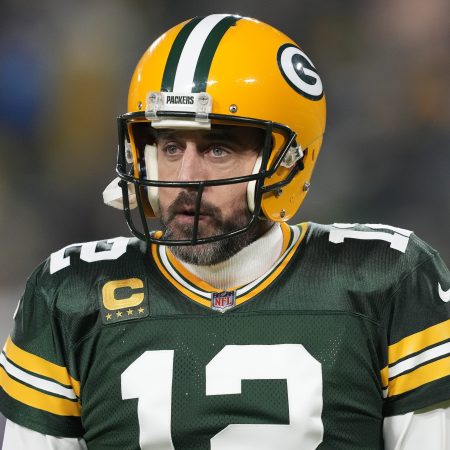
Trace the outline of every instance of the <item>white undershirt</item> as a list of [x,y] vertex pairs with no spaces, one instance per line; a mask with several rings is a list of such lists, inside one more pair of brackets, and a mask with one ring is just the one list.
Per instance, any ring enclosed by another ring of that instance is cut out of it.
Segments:
[[224,290],[248,284],[258,278],[269,270],[280,257],[283,244],[283,237],[281,226],[276,222],[263,236],[244,248],[227,260],[214,265],[195,265],[180,261],[183,266],[190,272],[213,287]]

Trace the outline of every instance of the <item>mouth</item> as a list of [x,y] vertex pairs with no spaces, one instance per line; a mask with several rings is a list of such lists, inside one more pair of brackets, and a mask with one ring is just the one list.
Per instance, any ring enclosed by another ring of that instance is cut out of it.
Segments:
[[[195,219],[195,209],[193,208],[184,208],[175,212],[174,217],[184,222],[191,222],[193,223]],[[209,214],[204,213],[200,212],[199,217],[199,222],[207,220],[210,217]]]

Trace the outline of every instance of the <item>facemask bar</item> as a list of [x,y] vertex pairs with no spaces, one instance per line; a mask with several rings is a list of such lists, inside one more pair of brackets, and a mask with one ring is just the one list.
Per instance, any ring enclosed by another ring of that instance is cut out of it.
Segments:
[[[138,238],[144,240],[149,244],[153,243],[165,245],[194,245],[217,241],[243,233],[253,226],[260,216],[262,194],[272,191],[290,182],[295,175],[303,168],[302,161],[298,161],[290,172],[286,180],[270,185],[264,186],[264,181],[276,172],[288,151],[295,142],[296,133],[288,127],[274,122],[241,117],[231,117],[227,115],[209,114],[209,119],[215,123],[233,125],[255,126],[265,130],[261,167],[258,173],[233,178],[197,181],[185,181],[181,182],[143,179],[140,175],[137,179],[133,173],[127,172],[127,166],[125,142],[129,142],[127,127],[128,123],[146,121],[144,112],[122,114],[117,120],[118,126],[118,140],[119,144],[116,171],[121,180],[119,184],[122,189],[124,212],[127,223],[132,233]],[[201,204],[204,188],[208,186],[222,186],[232,184],[249,182],[255,180],[255,207],[247,224],[237,229],[223,234],[205,237],[198,237],[198,228]],[[145,187],[166,187],[195,189],[196,193],[194,219],[192,239],[174,240],[164,239],[162,231],[151,232],[148,226],[143,199]],[[141,232],[136,226],[131,212],[127,182],[133,184],[135,188],[138,210],[143,229]],[[272,148],[272,134],[275,131],[285,136],[285,142],[270,169],[267,168]],[[193,118],[193,113],[164,111],[157,114],[163,117],[180,118]]]

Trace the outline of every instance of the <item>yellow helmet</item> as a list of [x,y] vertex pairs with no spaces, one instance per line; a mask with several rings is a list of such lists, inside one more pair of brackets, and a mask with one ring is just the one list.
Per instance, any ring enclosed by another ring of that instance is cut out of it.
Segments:
[[[151,44],[138,63],[131,81],[128,100],[128,112],[118,118],[119,146],[117,171],[120,177],[124,209],[128,224],[135,235],[152,242],[169,243],[160,239],[160,235],[149,232],[146,218],[159,216],[158,186],[196,187],[200,198],[204,186],[248,182],[248,204],[252,217],[248,224],[235,232],[244,232],[261,216],[273,221],[287,221],[297,212],[309,189],[312,172],[321,147],[325,126],[326,108],[322,82],[313,63],[300,47],[291,39],[276,29],[255,19],[223,14],[216,14],[185,21],[172,28]],[[264,148],[253,173],[245,177],[184,183],[158,180],[156,155],[151,146],[140,145],[140,136],[151,122],[151,128],[191,128],[206,129],[215,124],[245,125],[262,128],[266,133]],[[130,196],[134,191],[144,229],[140,232],[132,220]],[[172,242],[178,244],[196,244],[224,238],[231,234],[199,238],[194,233],[193,240]]]

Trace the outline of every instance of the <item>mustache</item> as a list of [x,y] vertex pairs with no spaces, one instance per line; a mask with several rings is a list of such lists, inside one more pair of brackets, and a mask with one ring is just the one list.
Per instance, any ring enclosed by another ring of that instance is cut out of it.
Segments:
[[[176,198],[167,209],[167,214],[165,220],[166,224],[171,222],[177,214],[190,214],[194,215],[196,211],[196,203],[198,192],[181,191]],[[199,215],[206,215],[214,217],[220,220],[221,216],[221,212],[219,208],[201,198]]]

